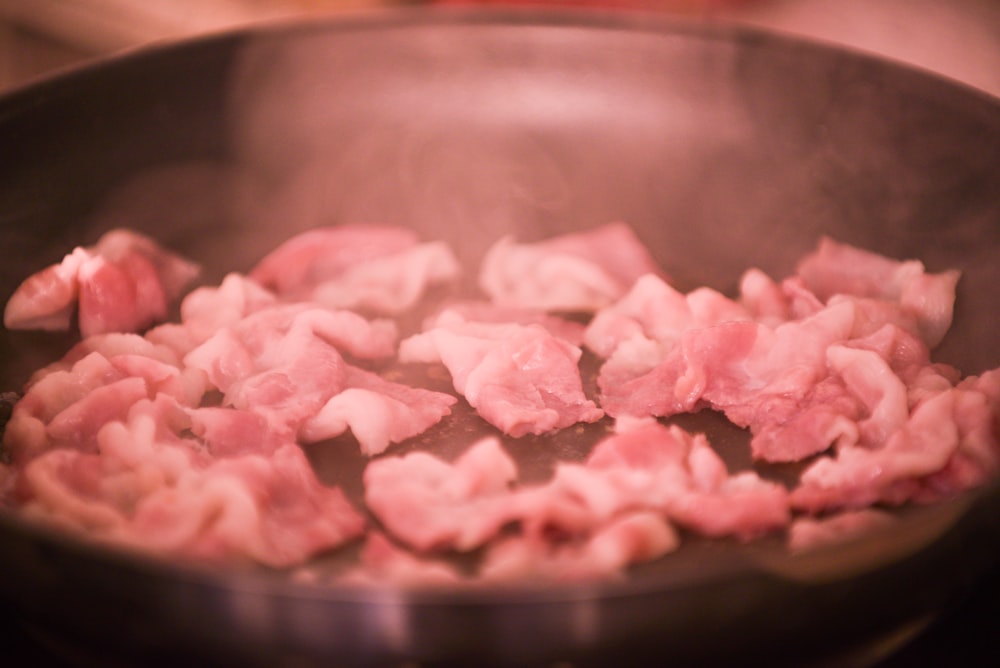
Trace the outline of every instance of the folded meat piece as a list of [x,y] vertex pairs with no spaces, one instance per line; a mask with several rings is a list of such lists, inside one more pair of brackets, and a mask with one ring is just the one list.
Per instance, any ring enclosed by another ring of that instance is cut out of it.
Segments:
[[615,433],[597,444],[586,462],[586,468],[611,478],[628,507],[659,511],[672,522],[706,536],[735,536],[748,539],[786,526],[790,520],[787,489],[782,485],[764,480],[752,471],[731,474],[703,435],[693,435],[675,426],[664,426],[651,418],[618,420]]
[[200,439],[183,436],[191,423],[176,403],[162,399],[133,404],[124,420],[109,421],[98,431],[96,452],[60,448],[47,451],[26,464],[18,488],[27,514],[101,540],[156,553],[220,562],[243,558],[278,567],[298,564],[320,551],[335,548],[363,532],[364,520],[338,489],[323,486],[315,477],[302,451],[293,441],[276,445],[269,453],[205,451]]
[[586,329],[584,340],[587,347],[600,357],[611,358],[623,343],[635,344],[636,340],[653,343],[660,352],[646,365],[651,369],[676,343],[685,332],[725,322],[752,320],[751,314],[740,304],[708,288],[699,288],[686,295],[678,291],[661,278],[654,275],[646,275],[639,278],[631,288],[621,299],[597,312]]
[[150,238],[129,230],[117,229],[105,233],[94,246],[75,249],[58,264],[46,268],[29,277],[15,291],[7,303],[4,314],[4,325],[10,329],[69,330],[75,312],[83,337],[110,332],[139,332],[166,317],[169,305],[200,272],[197,265],[163,248]]
[[486,437],[470,446],[458,459],[450,463],[425,452],[414,452],[398,457],[385,457],[371,461],[364,471],[365,501],[368,507],[392,536],[421,551],[439,548],[467,551],[477,548],[493,538],[512,517],[511,486],[517,477],[516,465],[495,437]]
[[204,372],[212,386],[224,394],[224,403],[242,409],[259,411],[269,416],[275,426],[280,425],[295,433],[304,421],[315,416],[326,403],[345,388],[345,362],[340,350],[362,357],[386,357],[394,353],[396,334],[395,325],[389,321],[370,321],[349,311],[331,311],[308,304],[291,304],[261,309],[224,328],[185,355],[183,364]]
[[630,566],[662,557],[680,547],[680,536],[674,527],[659,513],[647,511],[625,512],[612,519],[582,540],[555,542],[538,535],[524,535],[502,539],[489,547],[478,575],[483,581],[531,580],[568,581],[619,576]]
[[455,567],[445,561],[417,554],[397,546],[381,532],[373,530],[368,532],[360,552],[360,564],[337,577],[335,581],[341,584],[388,586],[423,586],[450,585],[460,583],[468,584],[468,579]]
[[508,534],[517,538],[486,561],[497,560],[488,567],[497,578],[526,567],[523,560],[539,557],[548,562],[572,564],[575,573],[610,572],[651,555],[658,556],[677,547],[674,524],[707,536],[735,536],[746,539],[785,527],[790,520],[787,490],[782,485],[765,481],[752,471],[731,475],[702,435],[694,436],[676,427],[667,427],[651,419],[620,421],[616,433],[600,441],[584,464],[560,463],[548,482],[516,486],[517,469],[496,438],[489,437],[474,444],[452,464],[421,451],[372,461],[365,470],[366,503],[390,535],[419,551],[438,550],[471,551]]
[[450,409],[458,400],[452,395],[388,381],[373,373],[348,365],[345,370],[344,389],[330,398],[316,414],[303,423],[298,432],[300,441],[307,443],[333,438],[350,429],[364,454],[371,456],[381,453],[392,443],[398,443],[422,433],[450,413]]
[[502,238],[490,248],[481,265],[479,277],[480,288],[495,302],[501,305],[560,311],[592,312],[620,298],[640,276],[648,273],[662,274],[662,270],[628,225],[619,222],[608,224],[583,232],[553,237],[538,242],[520,243],[509,237]]
[[272,289],[283,299],[313,301],[330,308],[359,309],[380,314],[399,314],[413,307],[430,287],[451,282],[460,272],[458,260],[445,242],[420,243],[418,236],[411,229],[382,225],[348,225],[312,229],[290,239],[262,259],[248,276],[266,288]]
[[920,333],[930,349],[936,346],[950,327],[955,299],[955,288],[961,274],[956,269],[935,274],[927,273],[922,262],[915,260],[899,261],[823,237],[815,251],[801,260],[796,271],[806,287],[821,300],[827,301],[837,295],[849,295],[886,301],[898,306],[903,313],[914,318]]
[[299,294],[326,280],[337,277],[351,267],[413,247],[419,243],[419,236],[411,229],[387,225],[371,225],[358,224],[314,228],[301,233],[287,240],[260,260],[248,276],[262,286],[281,294]]
[[812,513],[838,509],[858,509],[876,504],[899,505],[912,501],[928,502],[940,500],[983,483],[1000,470],[1000,444],[996,430],[997,405],[987,390],[996,371],[979,378],[967,379],[958,385],[921,398],[904,422],[875,447],[852,446],[839,448],[835,454],[818,459],[803,472],[800,483],[792,492],[791,500],[794,507]]
[[401,341],[398,358],[405,363],[442,363],[451,374],[454,387],[485,420],[507,434],[516,437],[528,434],[544,434],[581,422],[595,422],[603,416],[603,411],[585,396],[578,364],[582,351],[561,338],[554,336],[541,325],[528,325],[469,322],[460,316],[449,317],[446,313],[437,319],[434,328]]
[[377,314],[392,315],[402,314],[415,306],[429,289],[451,283],[460,274],[460,264],[448,245],[440,241],[419,244],[411,248],[350,267],[338,276],[318,283],[309,294],[309,298],[325,307],[356,309]]
[[512,306],[502,306],[486,301],[452,301],[424,320],[423,327],[424,331],[459,321],[484,323],[530,325],[540,325],[553,335],[579,347],[583,345],[586,325],[577,321],[553,315],[541,309]]
[[136,402],[161,394],[193,406],[199,401],[206,388],[202,376],[152,358],[134,354],[111,354],[108,358],[97,349],[85,354],[79,347],[73,350],[81,357],[71,364],[55,365],[45,374],[37,374],[20,401],[15,404],[4,433],[4,447],[10,458],[22,463],[51,448],[69,448],[87,452],[95,452],[97,434],[106,422],[123,418]]

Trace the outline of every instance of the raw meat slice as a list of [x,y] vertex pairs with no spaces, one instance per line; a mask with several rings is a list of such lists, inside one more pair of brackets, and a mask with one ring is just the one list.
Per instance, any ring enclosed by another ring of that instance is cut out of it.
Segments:
[[317,553],[338,547],[363,533],[365,522],[339,489],[326,487],[317,480],[300,448],[289,442],[265,457],[255,454],[218,459],[205,468],[180,477],[176,484],[145,497],[137,504],[129,538],[144,549],[220,562],[242,557],[275,567],[298,565]]
[[185,413],[166,401],[136,403],[125,421],[110,421],[98,432],[99,454],[55,448],[31,461],[24,469],[21,493],[27,496],[27,509],[31,515],[83,532],[95,538],[159,553],[223,562],[242,557],[279,568],[300,563],[315,553],[341,545],[363,532],[364,521],[339,490],[320,485],[298,445],[287,441],[265,456],[232,452],[217,458],[202,451],[197,441],[182,438],[166,425],[174,421],[174,429],[184,426]]
[[750,471],[730,475],[721,459],[711,448],[703,435],[692,435],[675,426],[666,427],[654,420],[647,418],[635,420],[618,420],[615,434],[598,443],[587,460],[587,467],[618,477],[624,496],[632,506],[663,512],[671,521],[704,535],[715,537],[731,535],[746,539],[786,526],[790,520],[787,490],[782,485],[766,481]]
[[31,460],[22,470],[16,493],[26,515],[68,530],[85,531],[91,534],[118,535],[125,531],[127,520],[120,511],[101,497],[104,461],[99,454],[67,449],[52,449]]
[[582,351],[564,340],[553,336],[542,326],[467,322],[457,318],[437,327],[407,339],[400,343],[399,358],[402,362],[443,363],[451,374],[454,387],[484,419],[508,435],[543,434],[581,422],[593,422],[603,417],[603,412],[584,394],[578,364]]
[[78,274],[82,265],[92,257],[91,252],[79,247],[64,257],[60,263],[52,265],[30,276],[19,285],[6,304],[4,315],[4,326],[9,329],[34,329],[52,331],[69,330],[76,307],[79,290]]
[[731,321],[751,320],[750,313],[739,304],[708,288],[701,288],[684,295],[655,275],[645,275],[637,280],[628,293],[615,303],[599,311],[585,331],[586,346],[602,358],[610,358],[621,344],[636,338],[647,339],[658,343],[663,352],[660,357],[674,345],[686,331]]
[[76,248],[59,263],[42,270],[24,281],[7,303],[4,316],[5,326],[11,329],[68,330],[74,313],[78,311],[79,328],[83,336],[113,332],[137,332],[166,317],[168,306],[199,273],[197,265],[161,247],[149,238],[128,230],[112,230],[103,235],[93,247]]
[[858,509],[878,503],[897,505],[919,498],[926,501],[939,499],[980,483],[997,470],[1000,453],[994,423],[995,419],[985,395],[975,390],[954,388],[925,399],[913,409],[905,425],[891,433],[880,447],[868,448],[857,446],[839,448],[835,456],[820,458],[805,470],[791,497],[793,506],[812,513],[833,509]]
[[348,268],[407,249],[419,243],[419,237],[414,231],[406,228],[384,225],[366,225],[361,224],[315,228],[301,233],[288,240],[262,258],[248,276],[262,286],[281,294],[297,293],[340,275]]
[[95,256],[84,263],[78,272],[79,286],[79,328],[83,337],[110,332],[131,332],[140,331],[152,324],[165,318],[168,307],[168,299],[151,262],[139,255],[129,255],[114,263],[101,256]]
[[252,454],[267,456],[288,441],[279,432],[273,429],[266,416],[259,413],[228,407],[217,407],[211,406],[192,409],[187,412],[191,433],[201,441],[210,455],[216,458],[231,457]]
[[425,555],[418,556],[409,551],[396,546],[382,533],[373,529],[367,533],[360,555],[360,564],[335,579],[340,584],[388,586],[423,586],[450,585],[458,583],[468,584],[468,580],[453,566],[443,561],[430,558]]
[[364,471],[365,501],[368,507],[392,536],[421,551],[440,548],[468,551],[479,547],[494,537],[509,520],[512,512],[510,486],[517,477],[517,467],[495,437],[486,437],[473,444],[452,464],[425,452],[413,452],[404,456],[376,459],[369,463]]
[[443,242],[428,242],[348,267],[338,276],[319,282],[309,293],[310,299],[328,308],[354,309],[385,315],[398,315],[414,307],[430,288],[450,283],[460,274],[460,264],[448,245]]
[[413,230],[391,226],[355,225],[313,229],[292,238],[260,261],[250,273],[250,278],[266,288],[272,289],[284,299],[310,300],[332,309],[361,309],[378,314],[399,314],[413,307],[430,287],[451,282],[460,272],[459,262],[448,245],[441,241],[421,243]]
[[772,461],[793,461],[824,451],[835,442],[856,439],[855,421],[861,417],[861,403],[832,372],[827,361],[828,347],[850,339],[858,310],[853,302],[838,302],[805,319],[785,322],[773,328],[752,321],[730,321],[704,328],[687,330],[658,366],[644,373],[641,364],[637,367],[622,353],[616,353],[602,368],[598,379],[602,405],[610,415],[646,415],[663,416],[692,411],[707,406],[725,413],[737,425],[750,428],[754,436],[751,445],[755,457]]
[[330,398],[317,414],[304,422],[298,433],[301,442],[311,443],[335,437],[350,429],[365,454],[371,456],[381,453],[392,443],[399,443],[423,432],[450,413],[450,407],[458,401],[451,395],[388,381],[373,373],[348,365],[346,369],[343,390]]
[[778,283],[765,273],[757,268],[749,268],[741,277],[739,287],[739,302],[749,312],[753,319],[771,327],[775,327],[783,322],[805,318],[821,311],[825,304],[815,296],[798,276],[789,277]]
[[896,304],[906,313],[914,317],[926,343],[932,348],[938,344],[951,325],[955,296],[955,288],[961,273],[954,270],[933,274],[927,273],[923,264],[917,260],[899,261],[823,237],[815,251],[800,261],[797,272],[808,288],[825,302],[836,295],[850,295],[885,300]]
[[172,348],[151,341],[140,335],[132,333],[107,333],[86,338],[76,344],[59,360],[35,372],[27,384],[29,388],[48,374],[58,371],[68,371],[79,361],[91,353],[98,353],[107,360],[122,355],[141,356],[176,367],[180,366],[180,360]]
[[71,529],[95,531],[104,539],[121,540],[128,532],[129,517],[139,499],[175,481],[202,459],[196,450],[186,446],[173,431],[185,428],[187,416],[168,398],[154,401],[141,400],[129,408],[126,422],[109,422],[99,430],[93,452],[59,448],[50,449],[25,465],[18,493],[25,498],[30,513]]
[[146,382],[140,377],[126,377],[93,389],[85,395],[61,411],[50,420],[46,427],[49,448],[67,448],[88,452],[95,450],[98,431],[108,422],[125,418],[130,408],[139,400],[148,398],[149,394]]
[[787,491],[783,486],[765,481],[752,471],[731,475],[702,435],[694,436],[676,427],[667,427],[651,419],[623,419],[616,424],[616,432],[598,443],[584,464],[559,463],[552,478],[545,483],[521,487],[494,502],[492,527],[503,523],[519,525],[527,544],[515,549],[530,548],[532,541],[562,540],[576,542],[595,536],[630,513],[656,513],[664,520],[708,536],[735,536],[746,539],[787,526],[790,518]]
[[578,311],[593,312],[623,296],[638,278],[647,273],[662,274],[662,271],[633,231],[623,223],[612,223],[583,232],[554,237],[534,243],[517,243],[510,237],[503,238],[494,244],[483,259],[479,277],[479,285],[491,299],[500,305],[532,308],[554,311]]
[[629,566],[661,557],[679,548],[680,538],[676,530],[657,512],[639,511],[624,514],[599,527],[591,536],[579,541],[554,542],[535,535],[520,536],[503,539],[489,547],[478,576],[485,581],[531,580],[566,581],[618,576]]
[[185,365],[204,371],[210,383],[225,394],[224,403],[241,409],[262,411],[277,424],[296,432],[304,421],[315,416],[328,401],[344,389],[345,365],[340,348],[359,356],[376,357],[387,356],[395,350],[396,327],[389,321],[371,322],[349,311],[329,311],[306,304],[281,306],[255,311],[233,326],[224,328],[185,356]]
[[142,257],[152,265],[162,290],[169,300],[175,299],[181,295],[186,287],[200,274],[200,267],[195,263],[166,249],[149,237],[128,229],[120,228],[111,230],[101,236],[94,248],[97,255],[117,264],[135,257]]
[[540,325],[553,335],[579,347],[583,345],[585,324],[550,314],[544,310],[511,306],[501,306],[485,301],[462,301],[449,303],[435,314],[425,319],[422,327],[424,331],[439,327],[448,327],[449,323],[468,322],[503,324]]
[[219,387],[225,392],[225,403],[241,409],[256,411],[265,415],[275,423],[285,425],[294,432],[307,419],[314,416],[328,400],[344,389],[345,363],[337,349],[318,337],[307,323],[298,323],[290,328],[282,337],[255,359],[255,370],[250,375],[238,379],[226,388]]
[[182,322],[190,332],[193,341],[202,342],[206,340],[222,328],[233,326],[252,313],[274,306],[277,302],[275,295],[241,274],[231,273],[226,275],[219,286],[204,286],[197,288],[185,297],[180,308]]
[[[14,406],[4,433],[4,447],[9,456],[16,462],[24,463],[49,447],[48,424],[61,413],[84,399],[92,392],[107,385],[124,379],[124,375],[99,353],[93,352],[80,359],[68,369],[54,371],[40,378],[28,388],[24,396]],[[105,407],[105,411],[118,411],[113,407]]]

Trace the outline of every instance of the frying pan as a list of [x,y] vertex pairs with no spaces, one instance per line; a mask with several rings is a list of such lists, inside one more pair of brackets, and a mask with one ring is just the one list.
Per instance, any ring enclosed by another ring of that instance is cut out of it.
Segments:
[[[780,278],[823,234],[895,257],[920,257],[931,270],[962,268],[955,325],[936,355],[969,374],[1000,365],[995,323],[1000,262],[1000,102],[976,90],[883,60],[757,31],[632,14],[468,10],[399,12],[249,30],[147,49],[37,83],[0,99],[0,295],[7,296],[24,276],[116,225],[133,227],[204,264],[207,282],[248,267],[278,242],[309,226],[366,220],[413,226],[427,239],[446,238],[473,267],[489,243],[505,233],[529,240],[621,219],[630,223],[683,290],[704,284],[731,292],[742,269],[755,265]],[[861,662],[963,598],[998,561],[1000,485],[992,484],[945,503],[904,510],[896,526],[844,545],[792,557],[776,542],[694,542],[623,580],[465,589],[325,586],[299,582],[283,573],[180,563],[108,549],[31,524],[8,510],[0,514],[0,599],[24,623],[107,646],[146,665],[215,662],[231,665],[580,664],[668,661],[672,664]],[[0,385],[17,390],[32,371],[71,345],[70,335],[3,332],[0,336]],[[316,459],[319,475],[334,478],[362,466],[345,454]],[[708,417],[704,428],[723,445],[732,467],[747,466],[727,443],[740,440]],[[528,447],[512,446],[528,471],[547,465]]]

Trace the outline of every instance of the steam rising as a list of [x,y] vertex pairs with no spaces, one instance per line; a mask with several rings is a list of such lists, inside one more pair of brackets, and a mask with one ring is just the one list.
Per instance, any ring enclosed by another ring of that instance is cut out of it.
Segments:
[[[320,225],[367,222],[413,226],[424,238],[449,241],[470,272],[491,243],[508,233],[527,241],[618,220],[629,222],[683,290],[702,284],[730,292],[747,265],[783,277],[822,234],[898,258],[921,257],[932,271],[961,266],[960,303],[975,303],[979,285],[991,291],[998,273],[991,246],[978,243],[993,216],[998,133],[993,113],[915,76],[852,55],[768,42],[708,41],[695,35],[550,26],[405,25],[253,35],[235,54],[225,110],[229,155],[225,161],[171,164],[137,176],[112,196],[93,226],[127,225],[149,233],[208,266],[207,280],[218,280],[226,270],[247,270],[266,252],[297,232]],[[992,323],[982,323],[972,332],[977,345],[945,347],[942,358],[968,370],[984,367],[976,351],[992,349]]]

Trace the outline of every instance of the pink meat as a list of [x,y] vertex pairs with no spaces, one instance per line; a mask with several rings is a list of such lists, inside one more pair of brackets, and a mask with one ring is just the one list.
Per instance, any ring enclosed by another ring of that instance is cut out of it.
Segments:
[[995,409],[985,395],[971,386],[945,390],[924,400],[913,408],[906,423],[891,433],[879,447],[842,447],[833,456],[821,458],[807,468],[792,495],[793,506],[813,513],[839,508],[856,509],[879,503],[898,505],[914,499],[926,501],[940,499],[982,483],[998,469],[1000,451],[995,430]]
[[71,529],[95,532],[103,539],[120,540],[127,538],[131,513],[140,499],[174,482],[204,460],[195,449],[186,446],[176,433],[187,426],[186,417],[181,409],[168,398],[154,401],[142,400],[131,406],[121,421],[109,421],[97,432],[95,448],[90,452],[64,448],[53,448],[33,459],[24,468],[19,490],[32,514]]
[[48,447],[54,448],[65,447],[87,452],[94,451],[98,431],[109,421],[124,419],[131,407],[140,400],[148,398],[148,388],[145,381],[138,377],[127,377],[94,389],[53,417],[46,427],[46,433],[48,437]]
[[79,326],[83,337],[108,332],[127,332],[140,331],[166,317],[168,300],[152,263],[141,255],[127,255],[119,262],[113,263],[100,256],[96,256],[83,264],[79,272]]
[[364,472],[365,500],[368,507],[393,537],[423,552],[433,548],[447,548],[463,551],[475,549],[493,538],[511,517],[511,485],[517,476],[516,465],[502,448],[498,439],[487,437],[473,444],[452,464],[425,452],[413,452],[401,457],[387,457],[370,461]]
[[[387,534],[372,530],[345,582],[452,583],[489,580],[607,577],[678,547],[677,527],[705,536],[749,538],[786,529],[791,550],[811,549],[881,524],[886,515],[871,506],[934,502],[981,484],[1000,472],[1000,370],[962,380],[957,369],[931,363],[929,350],[950,325],[957,271],[930,275],[918,261],[900,262],[825,239],[799,265],[798,274],[778,282],[755,268],[744,273],[736,301],[705,287],[683,295],[666,283],[648,253],[626,227],[619,224],[535,243],[498,242],[487,255],[480,278],[493,303],[459,302],[427,319],[424,331],[401,344],[399,361],[444,364],[457,391],[489,422],[508,435],[544,434],[604,415],[582,391],[580,341],[605,360],[597,379],[603,408],[617,418],[614,431],[597,443],[584,463],[560,462],[545,482],[517,485],[517,468],[496,437],[477,441],[452,463],[422,452],[372,459],[364,473],[366,504]],[[387,380],[359,365],[396,354],[396,322],[367,319],[340,306],[398,315],[457,273],[457,263],[444,243],[424,244],[402,227],[353,226],[313,230],[288,241],[245,276],[230,273],[219,286],[192,291],[181,305],[182,322],[131,335],[159,318],[193,276],[194,267],[138,235],[116,231],[26,281],[7,307],[27,327],[68,328],[77,305],[84,338],[60,360],[34,373],[6,428],[0,494],[33,517],[112,542],[166,554],[223,562],[245,559],[277,567],[293,566],[362,535],[366,522],[339,490],[321,485],[299,445],[352,432],[365,454],[376,455],[447,417],[456,397]],[[813,457],[792,492],[749,471],[731,473],[706,439],[652,419],[706,408],[717,410],[750,432],[753,457],[783,463]],[[431,552],[481,551],[484,558],[476,574],[460,572]],[[587,328],[545,311],[598,310]]]
[[229,407],[202,407],[188,411],[191,424],[190,431],[201,441],[212,456],[218,458],[255,454],[266,456],[272,453],[286,442],[280,433],[274,430],[266,417],[262,414]]
[[787,491],[783,486],[763,480],[756,473],[746,472],[730,475],[722,461],[701,435],[693,436],[676,427],[665,427],[652,419],[621,422],[618,432],[599,443],[588,458],[587,467],[620,478],[624,497],[637,507],[663,512],[667,518],[680,525],[707,536],[733,535],[746,539],[786,526],[790,519]]
[[262,412],[295,431],[304,420],[316,415],[326,402],[344,388],[345,367],[343,359],[337,349],[321,339],[307,326],[293,326],[272,348],[255,359],[254,373],[237,380],[225,390],[225,402],[240,409]]
[[788,495],[784,487],[763,481],[754,473],[729,474],[724,464],[709,446],[703,436],[693,436],[675,427],[666,427],[652,420],[625,420],[618,423],[616,433],[598,443],[585,464],[560,464],[551,480],[543,484],[519,488],[511,498],[508,522],[516,520],[529,540],[550,540],[553,535],[576,539],[595,535],[627,514],[637,512],[659,514],[664,520],[709,536],[733,535],[748,538],[785,526],[789,520]]
[[266,288],[273,290],[284,299],[308,300],[330,309],[356,309],[384,315],[398,315],[414,307],[429,289],[450,283],[457,277],[460,270],[458,260],[448,245],[440,241],[421,243],[415,232],[407,228],[378,225],[344,225],[313,229],[293,237],[265,257],[251,270],[249,278]]
[[4,316],[5,326],[11,329],[69,330],[74,312],[78,313],[79,328],[83,336],[114,332],[138,332],[165,318],[170,302],[178,297],[199,272],[198,266],[166,250],[147,237],[127,230],[112,230],[103,235],[93,247],[75,249],[59,263],[36,273],[19,286],[8,302]]
[[582,350],[555,336],[539,325],[472,323],[457,320],[405,340],[400,344],[399,359],[404,362],[443,363],[450,373],[455,387],[486,421],[510,436],[547,433],[581,422],[593,422],[603,417],[603,412],[584,395],[578,363]]
[[528,535],[505,538],[490,546],[478,575],[485,581],[534,580],[557,581],[569,581],[620,575],[629,566],[661,557],[677,549],[680,544],[679,534],[659,513],[645,511],[623,513],[596,529],[592,535],[577,541],[552,541],[536,535]]
[[479,284],[487,295],[498,304],[555,311],[595,311],[624,295],[638,278],[647,273],[662,274],[661,270],[646,248],[625,223],[612,223],[583,232],[563,235],[532,243],[517,243],[509,236],[495,243],[484,258],[480,271]]
[[550,314],[539,309],[510,306],[502,306],[485,301],[461,301],[448,303],[446,307],[426,319],[423,324],[423,329],[428,330],[438,327],[446,327],[455,322],[472,322],[502,324],[539,325],[543,327],[553,335],[578,347],[583,345],[585,324]]
[[955,295],[955,287],[961,273],[953,270],[935,274],[927,273],[923,264],[917,260],[899,261],[825,238],[820,241],[817,250],[802,259],[797,268],[797,273],[808,288],[825,302],[836,295],[850,295],[887,301],[899,306],[902,312],[915,318],[920,331],[929,347],[937,345],[951,325]]
[[[772,461],[795,461],[827,449],[832,443],[858,440],[854,423],[865,415],[865,403],[830,363],[827,353],[832,345],[850,340],[858,317],[855,304],[841,301],[803,319],[784,322],[774,328],[751,321],[731,321],[709,327],[687,330],[658,366],[644,373],[641,365],[635,370],[624,356],[618,353],[602,367],[598,381],[603,408],[613,415],[671,415],[707,406],[723,412],[737,425],[750,428],[754,436],[751,445],[755,457]],[[860,392],[860,374],[855,373],[855,389]],[[874,421],[868,427],[877,428]]]
[[345,388],[345,363],[339,349],[361,356],[386,356],[394,351],[395,327],[389,322],[370,322],[355,314],[345,311],[330,311],[303,305],[269,308],[254,312],[233,326],[224,328],[185,356],[184,364],[203,371],[211,384],[225,394],[225,403],[241,409],[262,411],[277,425],[296,431],[304,421],[314,417],[327,402]]
[[103,234],[94,247],[96,254],[115,264],[126,262],[131,258],[141,257],[149,262],[159,280],[160,288],[169,300],[177,299],[200,272],[200,266],[166,249],[149,237],[127,229],[113,229]]
[[276,567],[285,567],[301,563],[318,553],[338,547],[363,533],[365,522],[339,489],[326,487],[318,481],[302,451],[297,445],[290,443],[277,449],[266,457],[252,454],[215,460],[209,466],[181,477],[176,484],[145,497],[137,504],[129,538],[146,549],[219,562],[243,558]]
[[222,328],[233,326],[252,313],[274,306],[278,300],[274,294],[263,288],[253,281],[239,274],[229,273],[218,286],[203,286],[194,290],[184,298],[181,304],[181,321],[190,332],[192,341],[203,342]]
[[76,309],[79,290],[78,274],[82,265],[92,257],[90,251],[77,247],[59,263],[52,265],[30,276],[19,285],[6,304],[4,315],[4,326],[10,329],[34,329],[54,331],[69,330],[73,315]]
[[638,338],[656,342],[663,353],[669,350],[687,330],[706,327],[724,322],[750,320],[750,313],[739,304],[708,288],[700,288],[685,296],[656,275],[646,275],[637,280],[628,293],[615,303],[599,311],[588,326],[585,336],[585,344],[598,355],[605,358],[611,357],[622,344]]
[[664,516],[637,503],[633,489],[625,489],[617,478],[599,469],[573,465],[562,465],[551,482],[513,489],[517,469],[494,437],[477,442],[452,464],[422,452],[374,460],[365,470],[366,503],[388,532],[396,539],[424,553],[431,549],[469,551],[495,540],[506,526],[520,525],[519,537],[490,548],[481,576],[489,578],[534,575],[562,564],[565,578],[614,573],[633,563],[657,557],[677,547],[679,538]]
[[335,437],[350,429],[360,446],[363,453],[370,456],[381,453],[392,443],[398,443],[422,433],[448,415],[457,399],[451,395],[389,381],[373,373],[347,365],[343,390],[329,399],[316,415],[308,419],[299,429],[299,438],[307,444]]
[[222,328],[218,332],[231,332],[232,336],[241,341],[253,357],[264,359],[277,355],[288,355],[282,340],[292,330],[307,331],[342,352],[361,359],[378,359],[390,357],[395,353],[397,330],[394,321],[380,319],[370,320],[350,311],[325,309],[308,302],[300,302],[259,309],[247,315],[231,326]]
[[381,532],[373,530],[367,533],[360,555],[360,564],[336,578],[339,584],[390,586],[419,586],[450,585],[467,581],[455,567],[441,560],[434,559],[424,555],[418,555],[396,546]]
[[[157,552],[217,561],[244,558],[279,567],[300,563],[317,552],[336,547],[363,532],[364,521],[339,490],[320,485],[299,446],[287,441],[262,448],[261,443],[279,436],[260,429],[251,446],[242,437],[253,431],[247,415],[221,409],[200,409],[189,416],[176,402],[161,394],[156,401],[140,400],[131,406],[124,418],[106,420],[96,435],[96,452],[56,448],[37,457],[26,465],[19,489],[31,514],[101,539]],[[182,436],[190,430],[198,439]]]
[[55,371],[67,371],[76,363],[88,355],[95,352],[109,360],[119,356],[140,356],[176,367],[180,366],[180,359],[171,348],[149,340],[143,336],[132,333],[106,333],[85,338],[75,345],[60,359],[35,372],[28,383],[29,387],[45,376]]
[[757,268],[750,268],[741,276],[739,288],[739,302],[750,314],[754,320],[773,327],[790,320],[797,320],[813,315],[824,308],[824,303],[814,295],[798,276],[789,277],[779,283]]
[[[41,377],[28,387],[23,397],[15,405],[4,432],[4,448],[16,462],[25,462],[50,447],[49,424],[65,411],[69,411],[62,424],[70,425],[69,415],[80,415],[80,410],[72,408],[95,391],[124,379],[124,375],[101,354],[95,352],[87,355],[67,369],[53,371]],[[101,414],[120,414],[124,408],[119,405],[100,407]]]
[[186,406],[197,406],[201,401],[207,389],[207,382],[204,374],[198,370],[186,368],[182,369],[175,365],[162,362],[147,356],[138,354],[121,354],[113,356],[109,359],[112,365],[128,377],[142,379],[145,383],[148,393],[152,396],[162,393],[170,396]]
[[448,245],[443,242],[428,242],[348,267],[339,275],[319,281],[308,294],[310,299],[328,308],[351,309],[386,315],[399,315],[413,308],[430,288],[450,284],[458,275],[461,269],[458,260]]
[[344,225],[332,227],[322,227],[303,232],[283,243],[260,260],[248,276],[261,285],[280,294],[297,293],[339,276],[352,267],[408,249],[418,244],[419,239],[415,232],[406,228],[381,225]]
[[125,530],[127,519],[120,510],[103,498],[104,463],[100,455],[67,449],[53,449],[35,458],[25,466],[18,482],[17,494],[21,497],[20,501],[27,515],[69,530],[117,535]]

